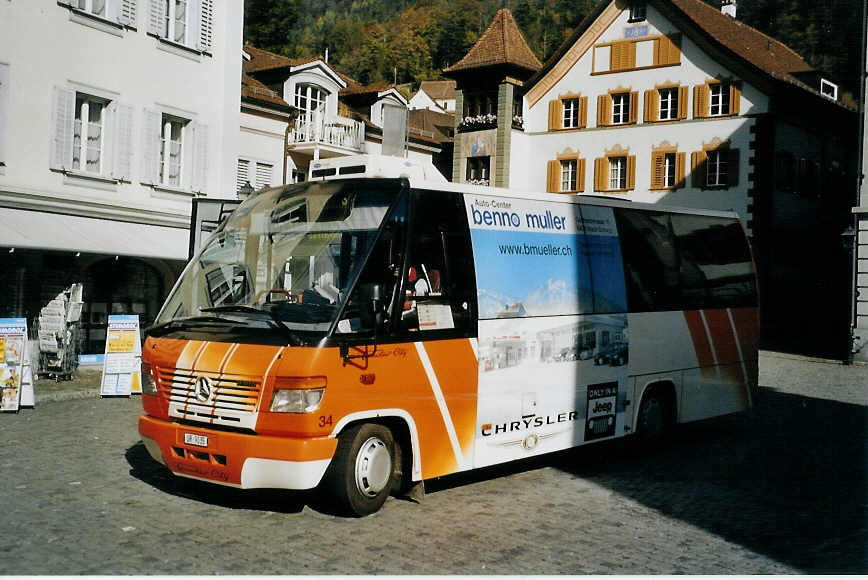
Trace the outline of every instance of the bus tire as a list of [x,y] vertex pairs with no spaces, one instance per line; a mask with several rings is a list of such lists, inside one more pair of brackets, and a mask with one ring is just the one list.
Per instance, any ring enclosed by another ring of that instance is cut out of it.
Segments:
[[325,475],[324,482],[328,492],[337,503],[338,510],[343,514],[360,517],[379,511],[391,492],[396,466],[396,444],[391,431],[386,426],[370,423],[362,423],[350,427],[341,433],[334,457]]
[[673,402],[665,389],[661,387],[650,387],[643,396],[638,413],[636,434],[645,442],[660,442],[670,430],[674,421],[674,413]]

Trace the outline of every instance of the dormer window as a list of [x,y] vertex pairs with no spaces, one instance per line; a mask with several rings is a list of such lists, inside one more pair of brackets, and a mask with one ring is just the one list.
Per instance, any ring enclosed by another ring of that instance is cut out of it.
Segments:
[[628,22],[638,22],[646,20],[646,2],[632,2],[629,8],[629,15]]
[[324,113],[328,94],[325,90],[316,85],[310,84],[297,84],[295,87],[295,105],[300,111],[301,118],[309,118],[313,112]]

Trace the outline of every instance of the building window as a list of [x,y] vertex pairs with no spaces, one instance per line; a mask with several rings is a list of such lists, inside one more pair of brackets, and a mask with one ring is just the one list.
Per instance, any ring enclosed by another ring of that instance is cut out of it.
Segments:
[[107,8],[108,0],[73,0],[71,5],[75,8],[103,18],[107,18]]
[[562,101],[563,107],[562,128],[575,128],[579,126],[580,122],[580,104],[579,99],[566,99]]
[[72,170],[96,174],[102,174],[102,166],[101,162],[104,146],[104,117],[106,102],[78,92],[76,96],[73,133]]
[[664,170],[663,175],[663,185],[667,188],[671,188],[675,186],[676,180],[676,153],[665,153],[663,159],[663,166]]
[[184,135],[187,121],[163,113],[161,136],[161,147],[160,184],[180,188],[182,184],[181,179],[183,159]]
[[560,162],[561,168],[561,186],[560,191],[576,191],[577,187],[577,165],[578,161],[575,159],[570,160],[565,160]]
[[659,120],[673,120],[678,118],[678,113],[679,109],[678,104],[678,95],[679,91],[677,87],[658,89],[660,106],[659,107]]
[[166,5],[165,14],[165,20],[164,37],[179,44],[186,44],[187,36],[188,14],[188,0],[165,0]]
[[728,84],[718,83],[720,84],[709,85],[710,105],[709,112],[710,116],[720,116],[730,114],[730,90]]
[[119,180],[130,180],[131,171],[133,110],[131,106],[118,102],[109,93],[95,94],[57,86],[54,93],[54,132],[50,163],[51,168],[63,172],[73,172],[82,176],[96,176]]
[[490,157],[485,157],[473,157],[467,159],[466,174],[466,182],[478,185],[490,185]]
[[706,185],[710,187],[721,186],[726,186],[728,183],[728,166],[727,157],[724,151],[719,150],[707,151],[706,174]]
[[712,149],[706,149],[692,153],[692,160],[693,186],[701,188],[712,188],[733,187],[738,185],[739,177],[739,150],[722,146]]
[[613,190],[626,189],[627,163],[626,157],[613,157],[609,159],[609,185],[608,189]]
[[297,84],[295,87],[295,106],[299,109],[301,122],[311,122],[313,113],[324,114],[328,93],[323,89],[315,85],[309,84]]
[[237,166],[236,183],[236,192],[239,192],[242,187],[248,183],[256,191],[272,185],[274,180],[273,174],[274,164],[250,159],[239,158]]
[[635,173],[636,167],[635,156],[618,153],[595,159],[594,186],[595,191],[623,191],[635,189]]
[[170,42],[201,52],[210,52],[212,40],[213,20],[213,8],[214,0],[150,0],[150,20],[149,29],[150,33]]
[[652,151],[651,160],[651,190],[674,189],[683,186],[685,175],[685,168],[686,154],[675,151],[667,151]]
[[630,103],[630,93],[620,93],[612,95],[612,125],[625,124],[629,123]]
[[645,2],[635,2],[630,5],[629,10],[629,15],[628,22],[637,22],[646,20],[647,7]]

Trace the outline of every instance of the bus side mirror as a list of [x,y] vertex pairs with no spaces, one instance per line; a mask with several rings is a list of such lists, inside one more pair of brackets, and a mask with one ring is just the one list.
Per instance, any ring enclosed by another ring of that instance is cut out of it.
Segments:
[[385,317],[385,313],[383,307],[383,302],[384,288],[382,284],[374,283],[360,285],[359,292],[363,306],[360,313],[360,317],[364,328],[372,328],[377,332],[383,324]]

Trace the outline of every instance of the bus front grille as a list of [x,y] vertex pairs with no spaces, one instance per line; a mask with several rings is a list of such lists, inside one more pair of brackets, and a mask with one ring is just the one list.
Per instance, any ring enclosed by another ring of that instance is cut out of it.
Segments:
[[253,429],[255,425],[257,407],[261,393],[261,383],[251,377],[214,373],[204,373],[181,369],[159,369],[158,374],[161,395],[168,400],[170,416],[187,420],[211,424]]

